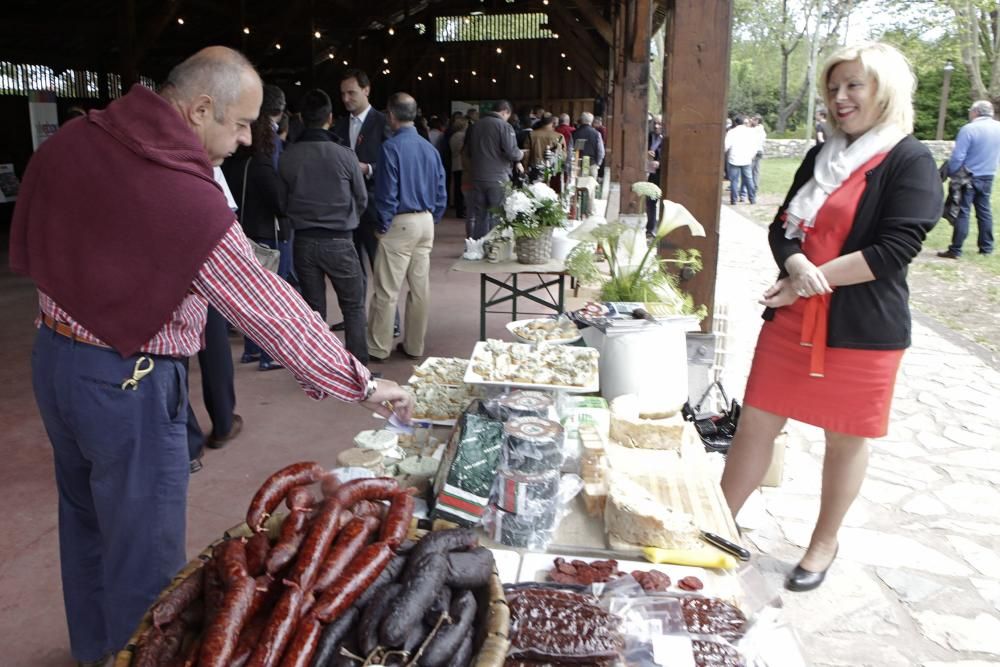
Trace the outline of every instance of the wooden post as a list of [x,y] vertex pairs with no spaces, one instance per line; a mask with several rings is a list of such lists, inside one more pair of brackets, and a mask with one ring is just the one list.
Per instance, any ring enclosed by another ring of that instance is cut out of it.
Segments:
[[707,306],[708,314],[701,324],[704,332],[711,332],[718,262],[719,231],[723,154],[724,122],[727,99],[731,32],[732,0],[669,0],[666,26],[663,89],[663,111],[664,139],[661,150],[661,186],[667,199],[683,204],[705,228],[706,238],[691,237],[684,229],[671,234],[670,242],[677,247],[698,249],[702,254],[703,270],[682,286],[692,295],[695,303]]
[[613,134],[612,175],[621,185],[620,213],[642,213],[641,200],[631,192],[631,183],[646,180],[647,127],[650,47],[652,16],[652,0],[624,0],[619,4],[615,20],[616,59],[613,96],[614,122],[612,128]]

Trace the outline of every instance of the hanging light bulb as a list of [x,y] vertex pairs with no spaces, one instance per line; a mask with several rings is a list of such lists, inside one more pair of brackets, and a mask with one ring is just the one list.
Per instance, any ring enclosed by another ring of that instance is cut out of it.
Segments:
[[385,64],[389,64],[389,59],[387,58],[383,58],[383,63]]
[[521,70],[521,68],[520,64],[516,64],[515,67],[517,70]]
[[529,74],[529,78],[532,79],[534,79],[534,75],[533,74]]
[[427,75],[429,78],[433,78],[433,74],[432,72],[428,72]]
[[419,76],[418,74],[417,79],[418,81],[422,81],[422,76]]
[[459,79],[455,78],[457,79],[454,79],[454,83],[457,84],[459,83]]
[[471,73],[472,76],[477,76],[477,72],[476,70],[472,70]]
[[348,66],[349,64],[348,59],[347,61],[346,59],[342,61],[344,66]]
[[443,56],[442,55],[439,59],[442,63],[446,62],[446,58]]
[[567,71],[571,71],[572,69],[572,67],[570,66],[568,66],[566,67]]
[[497,81],[496,78],[492,78],[491,80],[494,85]]
[[496,53],[499,54],[503,53],[502,52],[502,48],[501,47],[497,47],[496,49]]
[[184,18],[179,18],[178,17],[177,22],[180,25],[184,25],[185,23],[185,22]]
[[245,35],[249,35],[250,33],[250,28],[248,27],[244,27],[243,30],[243,32]]
[[332,53],[329,53],[328,55],[329,59],[333,60],[335,57],[336,56]]
[[321,38],[321,34],[318,30],[314,32],[314,38],[319,39]]
[[388,29],[388,34],[392,37],[395,33],[394,29],[391,25]]
[[567,53],[562,52],[564,53],[560,53],[561,58],[565,59],[567,57],[566,54]]
[[282,47],[280,43],[276,43],[275,45],[275,49],[277,50],[281,50]]

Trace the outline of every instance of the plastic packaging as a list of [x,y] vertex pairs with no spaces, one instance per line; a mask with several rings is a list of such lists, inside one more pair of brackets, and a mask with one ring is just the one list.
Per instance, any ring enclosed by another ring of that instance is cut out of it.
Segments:
[[511,616],[509,637],[511,642],[508,658],[542,661],[591,663],[617,660],[623,655],[625,640],[621,630],[621,621],[617,616],[600,607],[594,597],[587,594],[540,585],[513,587],[507,590],[507,600]]
[[565,459],[563,448],[563,428],[558,423],[536,417],[521,417],[508,420],[504,426],[504,445],[501,458],[502,464],[510,470],[527,474],[534,474],[560,469]]
[[537,474],[525,474],[501,468],[498,472],[494,487],[495,491],[494,495],[497,506],[507,512],[520,513],[541,513],[534,509],[539,506],[552,505],[559,493],[560,477],[559,472],[555,470]]
[[558,478],[558,493],[549,500],[521,501],[521,512],[516,513],[508,511],[497,505],[498,494],[495,487],[493,501],[483,514],[483,525],[491,538],[507,546],[528,548],[539,552],[547,549],[561,520],[568,513],[570,503],[583,487],[582,479],[575,475],[564,475]]
[[497,402],[500,418],[504,421],[520,417],[536,417],[549,420],[554,419],[556,402],[553,396],[547,392],[524,390],[518,390],[498,398]]

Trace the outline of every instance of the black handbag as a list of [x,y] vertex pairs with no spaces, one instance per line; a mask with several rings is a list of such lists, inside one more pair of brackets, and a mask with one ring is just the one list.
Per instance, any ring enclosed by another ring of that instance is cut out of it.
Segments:
[[[257,260],[265,270],[276,273],[278,270],[280,262],[280,251],[277,247],[278,245],[278,233],[279,227],[277,217],[274,218],[275,241],[275,248],[271,248],[252,239],[247,238]],[[244,213],[248,173],[249,163],[254,158],[250,157],[246,162],[244,168],[244,175],[239,214],[241,217]]]
[[[729,399],[720,381],[717,380],[710,385],[702,396],[697,405],[692,407],[689,400],[682,408],[682,413],[685,420],[692,422],[707,452],[727,453],[737,429],[741,408],[740,403],[734,399]],[[723,407],[721,414],[711,414],[699,418],[698,415],[704,415],[701,408],[709,399],[713,390],[717,390],[720,396]]]

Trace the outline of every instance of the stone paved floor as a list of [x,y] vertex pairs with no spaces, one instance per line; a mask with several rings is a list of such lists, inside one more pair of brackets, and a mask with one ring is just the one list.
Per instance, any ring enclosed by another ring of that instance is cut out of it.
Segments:
[[[841,550],[825,584],[814,592],[794,594],[780,588],[785,573],[798,561],[808,541],[818,508],[821,464],[824,447],[821,429],[789,422],[783,483],[753,496],[738,519],[761,554],[754,558],[768,580],[781,590],[786,612],[798,630],[807,655],[814,665],[871,665],[974,666],[1000,663],[1000,372],[970,351],[969,346],[946,332],[923,325],[918,315],[914,321],[913,344],[904,358],[897,382],[889,436],[873,442],[868,476],[840,534]],[[760,321],[756,300],[775,275],[764,228],[739,214],[737,209],[723,205],[718,297],[728,308],[729,341],[725,385],[741,398]]]

